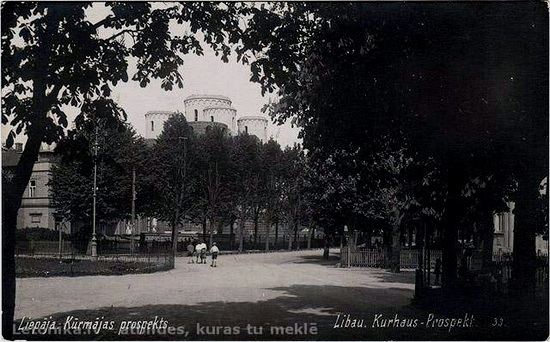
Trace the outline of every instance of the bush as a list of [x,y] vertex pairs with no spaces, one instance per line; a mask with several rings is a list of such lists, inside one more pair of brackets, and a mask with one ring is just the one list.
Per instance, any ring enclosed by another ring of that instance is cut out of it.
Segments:
[[[33,227],[35,228],[16,229],[16,242],[23,241],[59,241],[59,231],[53,230],[46,228],[41,228]],[[69,234],[61,233],[64,240],[69,238]]]
[[70,240],[73,247],[80,253],[86,253],[87,247],[92,237],[92,226],[88,225],[84,225],[79,228],[70,236]]

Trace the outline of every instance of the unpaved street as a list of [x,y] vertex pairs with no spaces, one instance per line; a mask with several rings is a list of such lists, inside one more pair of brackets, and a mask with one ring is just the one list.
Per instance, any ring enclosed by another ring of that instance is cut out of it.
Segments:
[[[479,331],[487,331],[479,316],[472,326],[450,327],[430,326],[434,318],[463,320],[472,317],[472,313],[458,307],[452,314],[426,311],[410,304],[414,294],[414,272],[410,271],[394,274],[379,269],[347,269],[335,267],[337,256],[328,261],[322,260],[322,250],[243,255],[222,255],[216,268],[201,264],[188,264],[188,258],[177,258],[176,267],[173,271],[142,275],[33,278],[17,279],[16,318],[19,322],[44,320],[58,327],[68,326],[70,330],[59,330],[47,336],[35,333],[22,337],[26,339],[83,339],[80,335],[74,333],[74,327],[87,322],[97,322],[107,324],[84,338],[116,339],[207,340],[337,340],[468,339],[475,339]],[[151,322],[153,331],[123,329],[139,322]],[[497,337],[514,331],[510,326],[494,330]]]

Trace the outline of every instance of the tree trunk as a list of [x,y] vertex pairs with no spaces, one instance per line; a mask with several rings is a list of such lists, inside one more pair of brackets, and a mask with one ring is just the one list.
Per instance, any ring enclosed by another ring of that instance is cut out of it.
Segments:
[[266,233],[265,250],[265,251],[269,251],[269,241],[271,224],[272,216],[271,209],[268,208],[268,211],[266,217],[265,229]]
[[230,242],[229,244],[230,250],[233,250],[234,246],[234,225],[235,221],[232,216],[230,224]]
[[394,273],[399,273],[400,271],[400,254],[399,233],[394,232],[392,235],[392,244],[388,245],[389,253],[389,261],[390,271]]
[[[17,217],[18,211],[21,205],[22,197],[31,176],[34,164],[37,159],[42,140],[42,136],[40,130],[41,128],[37,123],[28,129],[28,137],[25,147],[15,171],[14,177],[8,186],[3,183],[2,232],[2,325],[4,339],[12,339],[13,319],[14,312],[16,291],[15,266],[15,234],[17,223]],[[43,105],[44,99],[35,94],[35,112],[38,120],[46,116],[46,114],[43,110],[39,110]],[[37,94],[44,93],[37,90],[41,87],[35,83],[35,91]]]
[[311,222],[308,228],[308,234],[307,249],[311,249],[311,247],[312,231]]
[[13,319],[15,303],[16,286],[15,271],[14,247],[15,243],[15,232],[17,221],[17,204],[13,202],[16,198],[10,199],[3,195],[2,235],[3,246],[2,251],[2,324],[3,337],[8,340],[13,339]]
[[274,248],[277,249],[278,247],[278,233],[279,223],[278,219],[275,223],[275,237]]
[[446,214],[444,217],[443,242],[442,255],[442,280],[443,286],[451,291],[455,288],[457,277],[457,258],[458,224],[460,217],[459,213],[460,213],[458,196],[460,196],[459,191],[453,191],[451,183],[449,185],[449,196],[446,207]]
[[288,239],[289,237],[288,246],[288,251],[291,251],[292,249],[292,230],[289,230]]
[[517,200],[514,211],[515,215],[514,224],[513,274],[512,275],[514,288],[518,294],[524,294],[534,291],[535,285],[536,259],[535,226],[537,222],[531,218],[536,217],[537,203],[537,199],[539,196],[539,185],[540,181],[535,177],[526,176],[518,180]]
[[241,218],[239,221],[239,245],[238,249],[239,253],[242,253],[244,248],[244,237],[245,223],[244,219]]
[[202,223],[203,232],[202,237],[202,238],[203,243],[206,239],[207,233],[207,221],[206,217],[204,217]]
[[296,222],[294,226],[294,245],[297,251],[299,248],[297,239],[298,229],[298,223]]
[[255,213],[254,218],[254,249],[257,249],[257,243],[258,227],[259,213]]
[[391,240],[392,238],[391,244],[389,247],[389,264],[391,272],[396,273],[400,272],[400,257],[401,245],[400,241],[401,233],[401,223],[405,214],[400,214],[396,219],[393,225],[391,233]]
[[213,232],[215,225],[215,223],[213,219],[211,220],[210,221],[209,241],[209,245],[207,246],[211,247],[213,243]]
[[265,251],[269,251],[269,241],[270,225],[271,225],[270,220],[267,220],[266,225],[266,236],[265,247]]
[[413,227],[412,222],[409,222],[408,225],[408,232],[407,236],[408,240],[408,248],[410,249],[412,248],[413,238]]
[[372,228],[368,227],[367,228],[365,232],[366,247],[370,249],[371,247],[372,249]]
[[179,209],[176,209],[175,217],[174,218],[172,222],[172,232],[171,236],[172,242],[172,252],[174,256],[175,257],[177,253],[178,237],[178,221],[177,219],[179,215]]

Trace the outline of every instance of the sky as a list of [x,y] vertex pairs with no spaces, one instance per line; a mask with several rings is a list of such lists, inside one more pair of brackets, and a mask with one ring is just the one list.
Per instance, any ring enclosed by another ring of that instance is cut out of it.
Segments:
[[128,114],[128,120],[141,136],[145,134],[145,121],[144,114],[151,110],[174,110],[185,111],[183,102],[186,97],[193,94],[211,94],[228,96],[232,101],[232,106],[237,109],[237,118],[243,116],[263,116],[269,119],[268,136],[272,135],[282,146],[291,145],[299,141],[297,137],[299,131],[297,127],[292,128],[290,123],[280,126],[274,125],[266,113],[262,113],[261,108],[269,102],[269,97],[274,98],[274,94],[267,94],[263,98],[259,85],[249,81],[251,75],[249,67],[238,63],[230,59],[228,63],[223,62],[210,51],[205,49],[205,56],[188,55],[184,56],[184,65],[180,70],[184,80],[184,85],[182,89],[176,88],[171,91],[161,90],[160,81],[154,81],[145,88],[141,88],[137,82],[130,82],[118,85],[113,92],[113,96]]

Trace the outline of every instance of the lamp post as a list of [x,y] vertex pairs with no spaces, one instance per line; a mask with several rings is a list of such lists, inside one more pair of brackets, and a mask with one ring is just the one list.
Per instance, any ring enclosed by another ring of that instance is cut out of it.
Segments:
[[131,213],[131,249],[132,253],[134,253],[135,247],[134,237],[135,229],[135,208],[136,192],[135,188],[136,176],[135,167],[133,167],[132,172],[132,192]]
[[348,226],[346,225],[344,225],[344,233],[346,238],[347,256],[347,267],[350,268],[350,245],[348,235]]
[[[184,136],[180,136],[178,139],[180,144],[183,140],[183,168],[181,162],[178,162],[178,167],[177,178],[181,183],[181,191],[185,190],[184,189],[183,182],[185,182],[187,168],[186,159],[186,142],[188,138]],[[176,219],[173,224],[172,231],[172,235],[173,251],[174,259],[177,254],[178,238],[178,225],[180,213],[178,209]],[[181,203],[177,203],[178,208]],[[179,179],[180,175],[182,178],[181,180]]]
[[93,185],[93,203],[92,226],[92,233],[91,252],[92,260],[98,260],[97,249],[96,225],[96,208],[97,186],[97,160],[98,138],[98,127],[96,124],[95,131],[94,154],[94,162]]
[[59,258],[63,257],[62,256],[62,224],[61,219],[62,221],[62,215],[58,212],[57,212],[53,214],[55,222],[55,225],[57,229],[59,234],[58,239],[58,246]]

